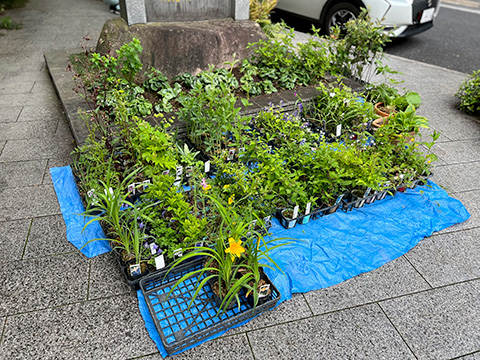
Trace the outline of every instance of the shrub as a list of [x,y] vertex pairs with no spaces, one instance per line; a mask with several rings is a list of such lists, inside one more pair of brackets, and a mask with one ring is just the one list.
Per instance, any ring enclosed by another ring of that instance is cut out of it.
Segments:
[[461,85],[456,95],[460,100],[459,109],[464,112],[474,114],[480,114],[480,70],[473,72]]

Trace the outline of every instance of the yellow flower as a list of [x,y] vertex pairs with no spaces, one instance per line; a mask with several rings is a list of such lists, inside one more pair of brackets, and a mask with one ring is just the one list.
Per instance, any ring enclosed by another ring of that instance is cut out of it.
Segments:
[[224,189],[228,189],[230,186],[231,185],[228,184],[224,185]]
[[231,197],[229,197],[228,202],[229,206],[230,205],[232,204],[234,200],[233,201],[233,196]]
[[232,261],[237,257],[240,258],[241,254],[245,252],[245,249],[241,246],[242,242],[241,240],[236,241],[234,238],[229,238],[229,248],[225,249],[225,253],[229,253]]
[[207,184],[203,189],[205,193],[209,192],[207,191],[211,189],[211,185]]
[[414,142],[414,138],[411,138],[411,142]]

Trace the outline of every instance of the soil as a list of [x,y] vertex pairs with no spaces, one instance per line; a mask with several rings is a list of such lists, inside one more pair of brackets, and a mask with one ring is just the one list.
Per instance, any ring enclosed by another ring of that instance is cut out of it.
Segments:
[[227,295],[228,291],[226,288],[227,287],[222,287],[222,294],[220,297],[219,292],[219,284],[217,280],[212,286],[212,290],[216,296],[217,295],[223,302],[223,298]]

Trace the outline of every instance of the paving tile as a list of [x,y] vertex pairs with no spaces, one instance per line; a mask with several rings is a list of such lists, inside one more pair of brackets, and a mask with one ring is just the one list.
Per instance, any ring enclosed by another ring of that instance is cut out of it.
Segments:
[[40,81],[36,81],[33,86],[33,87],[31,91],[33,93],[40,93],[47,94],[51,95],[56,93],[55,92],[52,82],[51,84],[51,81],[47,82]]
[[328,288],[309,292],[304,295],[314,314],[321,314],[350,307],[356,306],[431,288],[420,275],[404,257],[400,257],[371,272],[364,273],[346,281]]
[[451,164],[466,163],[480,160],[480,141],[476,140],[464,140],[462,141],[456,141],[440,143],[434,145],[433,149],[434,153],[441,157],[446,163]]
[[75,359],[126,359],[151,354],[157,351],[153,341],[149,338],[137,306],[137,300],[134,294],[95,301],[91,301],[9,317],[4,334],[0,358],[9,359],[72,359],[72,354]]
[[480,350],[480,303],[478,295],[478,288],[474,288],[471,282],[467,282],[394,299],[381,302],[380,305],[414,353],[418,359],[449,359]]
[[76,248],[66,239],[66,227],[62,215],[51,215],[53,216],[39,217],[33,219],[27,243],[25,250],[24,259],[40,257],[76,251]]
[[30,81],[14,82],[5,82],[5,81],[0,83],[0,95],[11,94],[19,94],[32,92],[31,91],[34,85],[34,83]]
[[48,308],[85,300],[87,293],[88,267],[88,258],[77,252],[70,254],[19,261],[0,264],[0,277],[2,281],[2,301],[0,305],[0,316]]
[[30,161],[24,161],[14,162],[0,163],[0,187],[4,187],[11,188],[38,185],[42,184],[43,177],[47,164],[47,160],[34,160]]
[[115,258],[112,253],[108,253],[92,258],[91,260],[89,286],[89,300],[104,297],[127,293],[132,291],[119,267]]
[[248,331],[254,330],[278,324],[310,317],[313,315],[306,302],[302,294],[294,294],[292,298],[280,304],[274,309],[265,312],[256,318],[251,320],[246,324],[234,329],[228,331],[227,335]]
[[247,334],[256,359],[309,359],[313,358],[334,360],[355,359],[415,359],[408,348],[378,306],[374,304],[298,321],[249,332]]
[[39,139],[17,140],[8,141],[0,157],[0,162],[22,161],[29,160],[37,160],[53,158],[66,158],[73,150],[73,143],[71,138],[67,139],[56,137],[49,137],[51,138]]
[[477,191],[472,191],[453,194],[452,196],[457,199],[460,200],[470,214],[470,218],[462,223],[456,224],[441,231],[438,233],[440,234],[452,232],[457,232],[457,231],[480,227],[480,207],[477,205],[480,204],[480,190],[475,190]]
[[2,107],[0,114],[0,123],[8,123],[17,121],[18,118],[22,110],[22,106],[8,106],[6,107]]
[[0,157],[2,153],[2,152],[5,147],[6,143],[6,141],[0,141]]
[[0,140],[19,140],[23,139],[44,138],[50,137],[54,135],[57,128],[58,120],[54,120],[52,121],[40,121],[24,122],[4,123],[0,123]]
[[47,71],[32,71],[18,68],[14,71],[9,71],[5,76],[2,81],[6,82],[19,81],[17,82],[24,81],[45,81],[49,80],[49,76]]
[[43,94],[25,93],[19,94],[5,94],[0,97],[0,107],[9,106],[25,106],[29,105],[42,106],[49,106],[50,103],[58,100],[55,95],[47,96]]
[[437,235],[425,239],[405,255],[412,264],[433,287],[436,287],[473,279],[480,277],[480,243],[478,240],[480,236],[480,228]]
[[480,360],[480,351],[477,352],[473,354],[468,355],[456,358],[454,359],[459,360]]
[[31,219],[25,219],[23,220],[10,221],[4,222],[0,222],[0,263],[12,261],[21,259],[22,257],[29,230],[31,223]]
[[[439,116],[437,121],[435,121],[435,128],[450,139],[455,140],[480,139],[480,122],[473,119],[473,118],[466,116],[461,116],[457,115],[452,115],[452,117],[443,116]],[[455,111],[458,112],[460,111],[453,109],[455,110],[448,110],[451,112]]]
[[63,112],[60,105],[56,103],[54,103],[47,106],[40,107],[38,106],[24,106],[22,112],[18,118],[18,122],[34,121],[57,120],[64,117]]
[[480,174],[480,162],[474,161],[475,162],[456,164],[448,164],[437,166],[432,177],[432,180],[443,188],[449,193],[453,194],[458,192],[462,192],[480,189],[480,184],[478,181],[474,181],[474,174]]
[[55,192],[52,185],[44,185],[40,186],[26,187],[20,188],[6,189],[0,188],[0,196],[2,199],[2,205],[0,208],[0,221],[12,220],[42,216],[60,214],[60,209]]

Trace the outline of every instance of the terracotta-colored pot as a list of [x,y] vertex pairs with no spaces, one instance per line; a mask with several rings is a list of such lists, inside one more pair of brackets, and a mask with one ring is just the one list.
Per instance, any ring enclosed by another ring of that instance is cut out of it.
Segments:
[[383,101],[378,103],[376,103],[374,107],[376,114],[377,114],[382,117],[386,117],[385,118],[391,115],[391,113],[395,113],[398,111],[394,110],[390,113],[385,112],[381,110],[380,109],[379,107],[384,105]]

